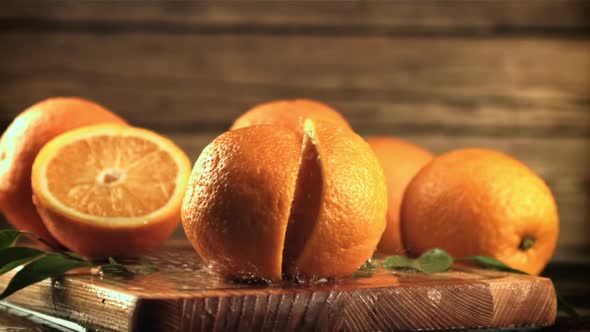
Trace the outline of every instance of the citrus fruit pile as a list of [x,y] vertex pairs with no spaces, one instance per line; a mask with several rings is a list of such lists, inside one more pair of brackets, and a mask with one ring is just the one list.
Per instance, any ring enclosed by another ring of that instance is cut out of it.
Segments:
[[[333,277],[350,274],[376,250],[386,254],[406,254],[417,256],[434,247],[445,249],[454,256],[485,255],[497,258],[517,269],[537,275],[550,258],[556,246],[559,222],[554,198],[545,183],[528,168],[510,157],[495,151],[480,149],[460,149],[437,156],[414,144],[392,137],[371,137],[367,139],[370,150],[340,114],[328,106],[311,100],[285,100],[261,104],[247,111],[234,122],[232,129],[215,139],[202,153],[194,167],[182,211],[185,233],[203,259],[225,275],[234,276],[250,275],[273,280],[295,275]],[[387,191],[383,190],[383,175]]]
[[135,256],[158,246],[170,236],[180,223],[180,207],[190,172],[190,162],[184,153],[172,142],[166,138],[148,130],[128,126],[125,121],[103,107],[89,101],[76,98],[52,98],[34,105],[19,115],[3,134],[0,143],[0,208],[8,220],[19,229],[29,231],[54,244],[58,243],[86,257],[97,258],[112,256]]
[[189,159],[171,140],[151,131],[130,126],[122,119],[100,105],[79,98],[53,98],[34,105],[15,118],[0,139],[0,210],[15,227],[32,232],[53,243],[58,243],[87,257],[136,256],[162,244],[182,221],[186,235],[204,261],[224,276],[266,279],[342,277],[354,273],[376,250],[383,253],[418,255],[437,246],[454,256],[485,255],[494,257],[515,268],[534,274],[540,273],[555,250],[559,229],[559,219],[553,195],[541,178],[523,164],[500,152],[476,148],[455,150],[436,156],[426,149],[400,139],[384,136],[362,139],[339,112],[320,102],[303,99],[268,102],[252,108],[236,119],[230,130],[217,137],[203,150],[191,171]]

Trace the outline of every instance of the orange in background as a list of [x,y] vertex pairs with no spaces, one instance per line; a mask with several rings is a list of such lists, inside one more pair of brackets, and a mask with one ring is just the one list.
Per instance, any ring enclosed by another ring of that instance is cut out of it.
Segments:
[[42,222],[32,202],[31,173],[33,162],[39,151],[47,142],[56,136],[67,131],[84,126],[102,123],[114,123],[125,124],[124,120],[104,107],[90,101],[79,98],[69,97],[59,97],[45,100],[33,105],[16,117],[3,134],[0,140],[0,209],[10,223],[18,229],[29,231],[51,242],[56,242]]
[[292,100],[280,100],[263,103],[253,107],[236,119],[231,128],[234,129],[256,125],[275,125],[288,128],[302,134],[304,120],[308,118],[315,121],[332,122],[350,128],[350,126],[341,114],[332,108],[320,102],[307,99],[294,99]]
[[405,251],[401,237],[400,222],[400,210],[403,197],[406,187],[417,172],[433,158],[433,154],[424,148],[403,140],[391,137],[383,136],[376,137],[368,137],[367,141],[373,150],[383,169],[387,183],[388,200],[387,221],[387,225],[378,246],[378,251],[387,254],[404,254]]
[[420,170],[407,187],[401,210],[401,227],[404,244],[411,254],[418,255],[431,248],[438,247],[446,250],[455,257],[474,255],[492,256],[513,268],[533,274],[540,273],[551,257],[555,249],[559,231],[559,219],[555,201],[550,190],[542,179],[520,162],[502,153],[485,149],[472,148],[455,150],[438,156]]

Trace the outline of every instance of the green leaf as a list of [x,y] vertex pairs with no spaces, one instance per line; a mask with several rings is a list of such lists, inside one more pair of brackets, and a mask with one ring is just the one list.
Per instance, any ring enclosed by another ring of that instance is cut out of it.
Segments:
[[66,255],[71,257],[75,259],[84,261],[85,259],[81,256],[78,254],[74,252],[69,251],[65,251],[64,254],[66,254]]
[[16,230],[0,230],[0,249],[11,247],[13,246],[23,232]]
[[520,274],[526,274],[528,273],[509,267],[509,266],[494,258],[486,256],[470,256],[458,259],[458,261],[468,261],[477,265],[482,268],[487,269],[506,272],[510,272]]
[[445,272],[449,270],[453,263],[453,257],[443,250],[438,248],[434,248],[424,253],[419,257],[415,260],[413,266],[419,270],[425,273],[430,274]]
[[113,274],[121,275],[127,277],[131,277],[133,276],[133,272],[132,272],[123,265],[117,262],[114,258],[110,257],[109,258],[109,264],[102,265],[100,266],[100,270],[102,273]]
[[375,270],[376,266],[374,263],[372,258],[368,260],[359,268],[359,270],[364,271],[371,271]]
[[453,259],[447,252],[441,249],[435,248],[424,253],[416,259],[414,259],[398,255],[386,257],[382,263],[384,268],[389,269],[405,270],[410,269],[429,274],[444,272],[448,270],[453,265]]
[[17,291],[47,278],[55,278],[63,275],[68,271],[78,268],[92,266],[92,263],[83,261],[76,260],[60,254],[48,254],[28,264],[15,274],[8,285],[0,295],[0,301]]
[[115,275],[119,275],[130,278],[134,275],[134,273],[127,269],[124,265],[116,264],[108,264],[100,266],[100,270],[102,273]]
[[33,248],[23,247],[10,247],[8,248],[0,249],[0,276],[7,272],[13,269],[34,259],[39,257],[44,254],[44,252]]
[[404,256],[394,255],[395,256],[390,256],[386,257],[383,261],[382,266],[387,269],[398,269],[411,268],[413,269],[412,263],[413,260]]

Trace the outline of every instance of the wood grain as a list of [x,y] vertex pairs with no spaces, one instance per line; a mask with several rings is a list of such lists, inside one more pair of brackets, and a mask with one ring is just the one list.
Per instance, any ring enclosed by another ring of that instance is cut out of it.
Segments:
[[[4,61],[0,62],[0,121],[5,123],[24,108],[45,97],[57,95],[80,95],[102,102],[137,124],[154,128],[187,131],[227,128],[234,118],[249,107],[261,102],[279,98],[308,97],[324,101],[339,109],[358,130],[381,132],[391,129],[453,135],[590,136],[590,113],[586,111],[590,104],[590,44],[585,41],[496,39],[492,40],[446,39],[361,38],[351,37],[340,38],[291,36],[286,38],[250,35],[178,35],[135,33],[119,35],[116,39],[107,34],[49,33],[0,33]],[[548,67],[546,59],[551,59],[553,65]]]
[[92,25],[101,22],[112,31],[138,26],[142,29],[184,31],[196,26],[196,30],[282,33],[339,34],[396,34],[414,35],[423,33],[438,34],[458,34],[469,35],[487,33],[532,33],[545,34],[553,32],[587,32],[590,25],[589,3],[580,0],[494,1],[479,1],[453,0],[444,2],[429,0],[417,2],[408,0],[400,1],[307,1],[303,3],[294,1],[266,1],[255,3],[228,1],[150,1],[139,6],[131,1],[120,1],[114,2],[62,0],[59,5],[41,0],[28,1],[25,7],[17,0],[4,0],[0,19],[26,20],[30,23],[83,23],[59,26],[65,28],[92,29]]
[[[142,258],[142,263],[157,265],[161,269],[154,274],[127,279],[82,275],[71,276],[59,281],[44,281],[10,296],[9,301],[25,307],[81,323],[86,327],[106,330],[155,331],[202,331],[254,330],[273,331],[319,330],[359,331],[364,330],[407,330],[487,327],[491,328],[553,325],[556,313],[555,294],[551,280],[544,278],[477,270],[462,266],[455,266],[455,271],[432,276],[408,272],[377,271],[371,277],[335,280],[313,285],[294,284],[287,282],[269,286],[238,284],[218,278],[205,268],[196,254],[187,244],[177,244]],[[0,287],[4,286],[10,276],[0,277]]]

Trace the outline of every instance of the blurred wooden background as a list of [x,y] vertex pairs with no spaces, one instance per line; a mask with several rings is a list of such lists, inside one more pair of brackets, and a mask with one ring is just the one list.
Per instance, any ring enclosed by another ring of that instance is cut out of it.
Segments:
[[434,1],[274,1],[270,2],[222,1],[34,1],[4,0],[0,12],[0,129],[4,129],[15,115],[36,101],[56,95],[76,95],[92,99],[118,112],[131,122],[170,135],[195,160],[204,146],[229,127],[234,118],[252,105],[274,99],[305,97],[324,101],[342,112],[361,135],[385,134],[403,137],[440,153],[458,147],[481,146],[504,151],[525,162],[547,181],[558,201],[562,226],[556,260],[576,259],[575,252],[590,256],[590,27],[590,3],[586,1]]

